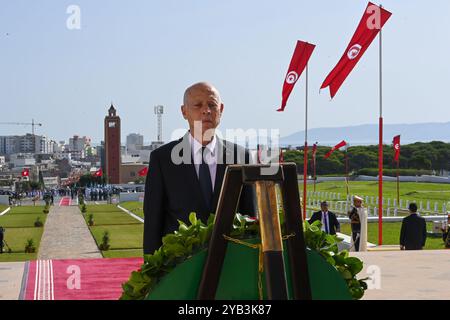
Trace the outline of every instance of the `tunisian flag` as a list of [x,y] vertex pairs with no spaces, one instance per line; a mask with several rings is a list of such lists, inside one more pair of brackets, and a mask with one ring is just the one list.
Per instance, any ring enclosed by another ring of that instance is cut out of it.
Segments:
[[147,176],[148,171],[148,167],[145,167],[139,171],[138,174],[138,175],[142,177],[143,176]]
[[316,161],[317,147],[317,142],[313,145],[312,149],[312,153],[313,167],[313,172],[314,170]]
[[315,45],[302,41],[298,41],[288,70],[285,79],[283,87],[282,96],[282,102],[281,107],[276,111],[284,111],[287,101],[296,83],[300,77],[304,70],[310,58],[315,47]]
[[22,177],[29,177],[29,170],[30,169],[26,168],[24,169],[23,169],[21,173]]
[[325,159],[329,158],[334,151],[339,149],[339,148],[343,147],[347,145],[347,144],[344,140],[342,141],[338,144],[336,145],[332,148],[331,149],[324,157]]
[[381,29],[390,17],[392,14],[384,9],[370,2],[369,2],[362,18],[349,44],[340,60],[333,70],[329,74],[323,83],[321,89],[329,87],[331,98],[333,98],[347,77],[368,48]]
[[103,174],[102,169],[101,167],[100,169],[93,173],[93,176],[96,177],[102,177]]
[[393,138],[394,156],[394,161],[398,162],[399,161],[400,151],[400,135],[398,135]]

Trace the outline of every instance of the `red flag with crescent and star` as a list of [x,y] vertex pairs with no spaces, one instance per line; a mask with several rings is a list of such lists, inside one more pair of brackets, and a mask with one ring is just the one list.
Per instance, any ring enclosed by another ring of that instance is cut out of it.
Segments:
[[315,45],[302,41],[298,41],[288,70],[285,79],[283,86],[282,95],[282,100],[281,107],[276,110],[280,112],[284,111],[288,99],[296,83],[300,77],[304,70],[310,58],[315,47]]
[[102,177],[103,174],[102,169],[101,167],[100,169],[94,172],[93,175],[95,177]]
[[24,177],[29,177],[29,170],[30,169],[27,168],[23,169],[21,174],[23,178]]
[[398,162],[399,161],[400,151],[400,135],[398,135],[393,138],[394,156],[394,161]]
[[330,157],[333,152],[341,148],[342,147],[346,146],[348,144],[344,141],[346,140],[343,140],[332,148],[331,149],[324,157],[326,159]]
[[363,55],[379,32],[392,14],[381,7],[369,2],[362,18],[351,40],[339,62],[329,74],[323,83],[321,89],[329,87],[331,98],[333,98],[347,77],[351,72]]
[[147,176],[148,171],[148,167],[145,167],[139,171],[138,174],[138,175],[142,177],[143,176]]
[[315,143],[312,148],[312,156],[313,162],[314,162],[316,158],[317,148],[317,143]]

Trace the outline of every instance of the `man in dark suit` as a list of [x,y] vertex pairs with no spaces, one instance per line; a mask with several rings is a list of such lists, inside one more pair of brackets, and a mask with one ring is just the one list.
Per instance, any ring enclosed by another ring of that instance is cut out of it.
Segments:
[[314,213],[309,221],[310,224],[314,223],[313,222],[318,220],[322,222],[322,230],[331,235],[335,235],[338,232],[340,232],[340,224],[336,216],[333,212],[328,211],[328,204],[326,201],[322,201],[324,202],[321,202],[321,211],[316,212]]
[[[195,212],[198,218],[206,223],[211,213],[215,213],[224,176],[226,166],[230,164],[251,164],[251,158],[247,149],[219,138],[215,135],[215,130],[219,124],[224,107],[217,89],[207,83],[197,83],[187,89],[184,95],[184,101],[181,109],[183,116],[189,123],[189,131],[180,139],[162,146],[151,153],[148,173],[146,181],[144,201],[144,254],[151,254],[161,246],[163,236],[178,229],[178,220],[188,222],[189,213]],[[253,186],[244,186],[241,195],[238,212],[252,216],[256,216],[256,204]]]
[[425,245],[427,236],[426,223],[425,219],[417,214],[417,206],[415,203],[411,203],[409,206],[410,215],[404,218],[402,222],[400,237],[400,250],[422,250]]

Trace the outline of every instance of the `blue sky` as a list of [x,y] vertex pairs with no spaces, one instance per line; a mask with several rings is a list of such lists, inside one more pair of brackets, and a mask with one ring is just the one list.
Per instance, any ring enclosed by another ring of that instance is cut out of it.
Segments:
[[[145,135],[145,141],[156,140],[156,119],[153,113],[153,105],[165,105],[163,132],[166,141],[174,130],[187,127],[179,111],[184,89],[192,83],[205,80],[214,83],[221,92],[225,107],[221,128],[265,129],[280,128],[281,137],[304,129],[304,77],[297,83],[284,113],[275,112],[280,103],[282,83],[297,39],[317,44],[309,65],[310,106],[309,128],[331,127],[378,122],[378,43],[377,38],[331,102],[325,89],[318,95],[321,83],[340,58],[358,23],[367,4],[366,0],[326,1],[282,1],[250,0],[209,1],[203,0],[173,1],[10,1],[2,0],[0,10],[0,95],[1,121],[29,121],[33,118],[45,125],[36,131],[59,140],[68,138],[74,134],[91,136],[96,143],[103,138],[103,119],[111,102],[115,104],[122,119],[122,136],[135,131]],[[384,123],[450,122],[450,110],[447,95],[450,78],[450,18],[450,2],[446,0],[425,2],[413,0],[403,1],[385,0],[382,5],[394,14],[383,29],[384,49]],[[70,30],[66,27],[67,7],[73,4],[81,8],[81,30]],[[0,125],[0,135],[30,132],[27,127]]]

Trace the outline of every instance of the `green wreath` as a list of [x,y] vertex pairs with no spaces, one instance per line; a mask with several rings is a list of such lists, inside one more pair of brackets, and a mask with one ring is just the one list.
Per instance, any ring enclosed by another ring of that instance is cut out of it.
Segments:
[[[165,235],[162,240],[162,246],[152,254],[144,256],[144,262],[140,269],[132,272],[129,280],[122,285],[123,290],[120,300],[143,300],[155,287],[163,277],[172,271],[175,267],[200,251],[207,248],[214,224],[214,215],[210,215],[206,225],[198,219],[193,211],[189,217],[190,226],[179,220],[179,229],[172,234]],[[338,251],[338,243],[343,240],[336,236],[327,234],[321,230],[321,222],[317,221],[312,224],[304,221],[304,234],[306,246],[318,253],[339,272],[348,285],[349,291],[353,299],[361,299],[367,289],[366,279],[359,279],[355,277],[363,270],[363,264],[361,260],[355,257],[349,257],[348,251]],[[258,237],[259,233],[258,220],[237,213],[234,220],[231,237],[239,239],[249,239]]]

